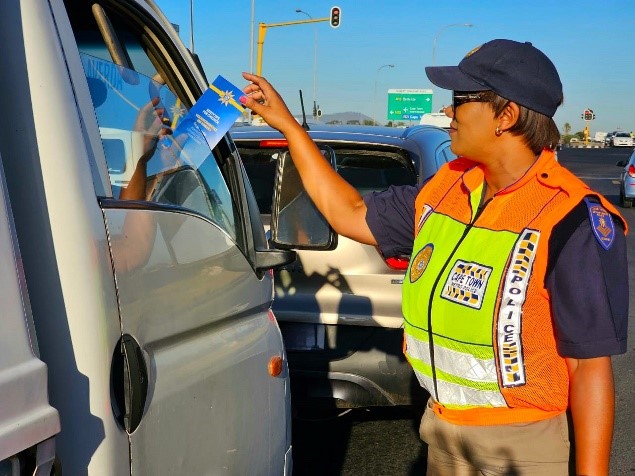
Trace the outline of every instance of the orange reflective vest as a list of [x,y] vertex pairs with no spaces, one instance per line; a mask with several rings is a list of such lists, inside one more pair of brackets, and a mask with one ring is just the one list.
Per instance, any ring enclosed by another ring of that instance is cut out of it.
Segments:
[[435,403],[433,409],[442,418],[458,424],[499,424],[536,421],[554,416],[568,409],[569,379],[565,360],[557,353],[549,296],[545,286],[549,238],[553,228],[586,196],[596,196],[599,228],[604,223],[607,241],[615,231],[609,211],[619,217],[617,209],[556,162],[553,152],[545,150],[523,177],[505,189],[498,191],[482,210],[478,211],[484,183],[482,168],[473,162],[462,157],[444,166],[419,193],[415,206],[416,233],[412,257],[403,285],[403,306],[405,333],[405,352],[422,386],[429,391]]

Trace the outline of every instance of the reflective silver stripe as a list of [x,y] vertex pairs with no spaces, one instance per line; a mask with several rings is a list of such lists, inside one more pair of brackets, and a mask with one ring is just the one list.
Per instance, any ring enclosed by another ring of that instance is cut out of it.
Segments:
[[[483,391],[454,384],[441,380],[437,380],[438,401],[445,405],[480,406],[507,407],[502,395],[498,392],[490,391]],[[434,387],[432,379],[425,375],[415,369],[415,373],[421,385],[432,394]]]
[[[472,355],[441,347],[437,345],[435,348],[435,367],[446,373],[457,376],[477,382],[490,383],[497,383],[497,373],[494,359],[485,360],[476,358]],[[406,332],[406,341],[408,353],[414,357],[430,365],[431,361],[428,343],[420,341]]]
[[501,370],[501,379],[503,387],[512,387],[526,384],[526,376],[522,348],[521,327],[522,309],[525,299],[540,236],[540,231],[525,229],[520,235],[513,250],[510,265],[504,278],[504,283],[497,323],[497,336],[499,353],[498,357]]
[[[479,359],[471,355],[441,347],[435,345],[435,368],[449,374],[476,382],[497,384],[497,374],[494,360]],[[476,388],[453,383],[437,378],[437,397],[439,402],[446,405],[460,405],[505,407],[506,403],[500,391],[480,390]],[[406,343],[409,355],[431,366],[431,361],[428,343],[419,340],[406,332]],[[434,394],[434,384],[432,378],[422,373],[414,367],[414,371],[421,385],[430,393]]]

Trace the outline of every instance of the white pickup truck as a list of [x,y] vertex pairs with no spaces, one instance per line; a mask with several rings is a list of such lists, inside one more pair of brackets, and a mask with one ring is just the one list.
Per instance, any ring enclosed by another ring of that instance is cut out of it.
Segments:
[[596,131],[593,137],[593,141],[603,143],[608,133],[606,132],[604,132]]
[[273,290],[271,269],[294,260],[295,252],[269,248],[250,183],[228,134],[213,148],[157,138],[156,119],[185,114],[209,84],[195,58],[182,44],[172,26],[151,0],[3,0],[0,20],[3,42],[0,71],[0,268],[0,474],[137,475],[180,474],[290,475],[292,470],[289,372],[280,331],[271,309]]

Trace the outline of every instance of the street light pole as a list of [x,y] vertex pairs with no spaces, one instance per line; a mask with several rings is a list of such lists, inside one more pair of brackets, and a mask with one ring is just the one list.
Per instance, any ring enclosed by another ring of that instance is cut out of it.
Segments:
[[190,49],[193,54],[194,52],[194,23],[193,19],[194,15],[193,11],[194,9],[193,0],[190,0]]
[[[451,27],[471,27],[474,25],[471,23],[452,23],[454,24],[449,24],[442,27],[438,30],[433,39],[432,54],[432,66],[436,66],[436,49],[437,41],[440,35],[447,29]],[[431,100],[434,102],[434,93]],[[434,112],[434,107],[432,104],[432,109]]]
[[[251,26],[250,37],[249,70],[250,74],[254,74],[254,40],[255,18],[255,0],[251,0]],[[251,109],[247,109],[245,118],[250,125],[252,122],[252,113]]]
[[250,44],[250,56],[249,71],[252,75],[254,72],[253,68],[254,58],[254,40],[255,18],[255,0],[251,0],[251,21]]
[[474,25],[470,23],[455,23],[453,24],[449,24],[442,27],[438,31],[433,39],[432,56],[432,66],[436,66],[436,50],[437,40],[440,35],[447,29],[451,27],[471,27]]
[[376,72],[374,85],[373,114],[374,114],[373,121],[376,126],[377,123],[377,82],[379,73],[382,69],[387,67],[390,68],[394,68],[395,64],[384,64],[378,68]]
[[[314,50],[313,73],[313,106],[314,118],[317,119],[317,108],[316,104],[317,98],[316,99],[317,77],[317,58],[318,36],[317,25],[314,25]],[[310,19],[313,20],[313,18],[310,14],[306,12],[301,9],[295,9],[296,13],[301,13],[305,15]]]

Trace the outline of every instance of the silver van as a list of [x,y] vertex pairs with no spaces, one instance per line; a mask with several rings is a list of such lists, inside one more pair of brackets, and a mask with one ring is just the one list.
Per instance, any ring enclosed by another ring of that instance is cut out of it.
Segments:
[[[25,303],[31,312],[14,311],[33,326],[8,323],[3,293],[0,372],[26,361],[39,371],[40,387],[4,386],[4,373],[0,374],[0,425],[6,424],[8,406],[36,402],[41,410],[42,427],[29,441],[15,437],[28,452],[4,445],[14,427],[0,426],[0,467],[16,475],[33,465],[33,453],[48,461],[55,447],[55,474],[201,474],[271,475],[292,474],[289,375],[280,329],[271,310],[273,289],[271,269],[294,260],[294,251],[269,249],[252,189],[229,135],[213,148],[186,145],[178,137],[160,136],[166,125],[175,126],[209,84],[193,55],[182,44],[173,27],[150,0],[3,0],[0,21],[4,47],[0,58],[0,149],[15,224],[13,266],[2,263],[2,273],[23,273]],[[27,345],[21,350],[22,360],[10,360],[5,342],[9,335]],[[4,230],[0,238],[8,251],[10,233]],[[36,451],[42,440],[49,446]],[[14,289],[11,302],[18,303]]]

